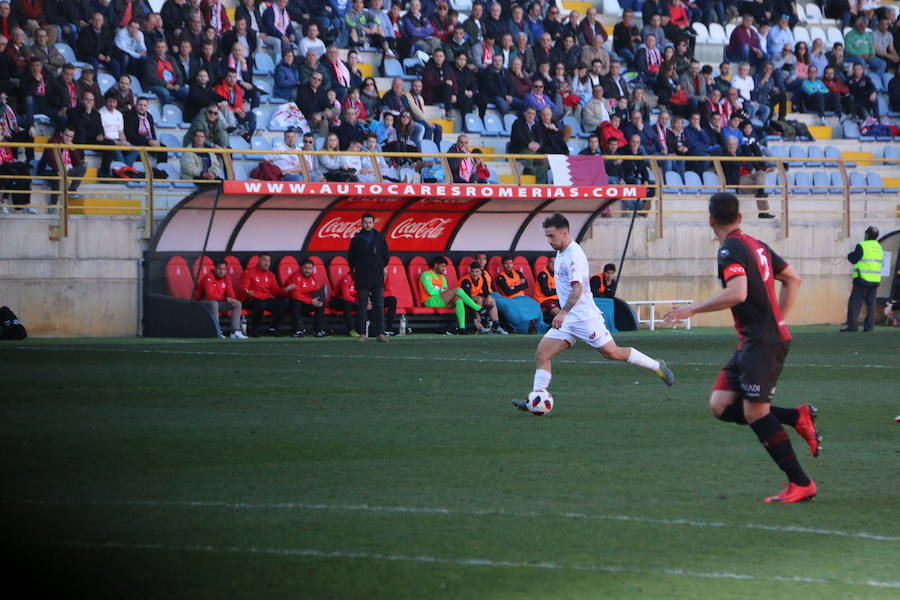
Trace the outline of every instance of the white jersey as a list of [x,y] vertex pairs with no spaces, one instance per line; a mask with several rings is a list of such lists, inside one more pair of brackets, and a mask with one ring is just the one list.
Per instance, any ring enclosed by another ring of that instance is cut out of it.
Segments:
[[580,246],[573,240],[564,250],[557,252],[554,268],[554,275],[559,302],[561,307],[566,305],[572,292],[571,282],[576,281],[581,282],[582,290],[581,296],[566,317],[566,322],[573,321],[582,321],[599,318],[603,321],[602,314],[594,302],[589,283],[589,266],[587,258]]

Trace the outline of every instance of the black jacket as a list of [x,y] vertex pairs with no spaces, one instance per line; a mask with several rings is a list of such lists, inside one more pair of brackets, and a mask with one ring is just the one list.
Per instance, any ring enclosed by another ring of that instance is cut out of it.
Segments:
[[497,72],[492,66],[481,71],[478,76],[479,82],[479,87],[483,94],[489,99],[496,97],[504,97],[511,94],[507,78],[507,72],[504,68]]
[[139,133],[139,120],[136,110],[132,110],[124,113],[124,129],[126,137],[129,143],[136,146],[149,146],[149,139],[157,139],[155,124],[153,116],[148,112],[146,116],[150,127],[150,138],[144,136]]
[[104,25],[99,34],[95,32],[92,26],[88,25],[80,30],[77,42],[77,54],[79,59],[84,60],[95,58],[100,54],[111,55],[114,47],[114,37],[110,29]]
[[73,140],[75,144],[94,144],[98,142],[97,137],[104,135],[101,119],[98,110],[94,110],[88,115],[82,105],[68,111],[67,127],[71,128],[74,132],[74,136]]
[[384,235],[376,230],[373,230],[375,235],[372,244],[366,243],[362,237],[363,231],[358,232],[351,240],[348,255],[348,262],[351,270],[354,274],[354,279],[357,289],[372,289],[384,287],[384,270],[390,258],[390,252]]
[[[538,142],[543,148],[544,138],[544,132],[539,120],[537,118],[532,127],[528,127],[524,117],[519,117],[512,125],[509,148],[509,151],[514,154],[519,153],[523,151],[530,152],[527,147],[532,142]],[[539,148],[538,153],[543,151]]]

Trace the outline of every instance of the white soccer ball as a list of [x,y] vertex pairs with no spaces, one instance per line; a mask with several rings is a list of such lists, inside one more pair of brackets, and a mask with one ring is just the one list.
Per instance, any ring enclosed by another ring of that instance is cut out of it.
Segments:
[[546,390],[538,390],[530,393],[527,400],[527,407],[530,413],[536,416],[543,416],[548,414],[552,411],[554,404],[553,396]]

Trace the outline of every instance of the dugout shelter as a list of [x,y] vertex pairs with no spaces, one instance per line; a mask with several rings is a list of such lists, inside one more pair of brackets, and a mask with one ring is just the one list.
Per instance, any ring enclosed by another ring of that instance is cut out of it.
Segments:
[[[423,308],[418,298],[417,277],[434,254],[443,254],[452,261],[447,275],[451,285],[466,272],[473,253],[484,251],[490,256],[489,269],[500,269],[500,255],[512,254],[527,277],[544,267],[540,259],[550,251],[540,226],[545,216],[561,211],[569,219],[574,240],[580,241],[602,210],[618,199],[645,197],[647,190],[641,186],[604,186],[588,188],[565,186],[502,186],[492,185],[308,183],[225,181],[222,187],[193,192],[172,209],[158,228],[144,256],[142,324],[143,335],[153,337],[216,337],[215,325],[203,308],[191,300],[198,279],[212,269],[214,259],[226,259],[235,286],[243,270],[253,264],[261,251],[272,255],[272,269],[282,283],[304,258],[310,258],[332,287],[347,270],[346,255],[351,237],[359,230],[362,213],[374,214],[377,229],[385,234],[392,253],[389,275],[393,294],[398,298],[398,314],[425,321],[450,309]],[[627,318],[619,329],[629,328]]]

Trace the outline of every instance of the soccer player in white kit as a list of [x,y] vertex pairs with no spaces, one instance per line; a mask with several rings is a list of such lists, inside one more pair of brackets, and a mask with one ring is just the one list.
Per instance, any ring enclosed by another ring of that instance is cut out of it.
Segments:
[[[561,213],[555,213],[543,222],[546,237],[551,247],[557,251],[555,266],[555,281],[561,309],[552,321],[551,328],[542,339],[537,349],[535,358],[536,364],[533,387],[533,391],[548,390],[551,378],[551,361],[555,356],[574,345],[576,340],[580,339],[597,350],[608,360],[626,361],[652,371],[669,386],[673,385],[675,377],[664,361],[651,358],[634,348],[621,348],[617,346],[606,326],[601,312],[594,302],[589,285],[589,266],[587,258],[580,246],[570,236],[568,220]],[[515,406],[523,410],[528,410],[523,401],[514,401]]]

